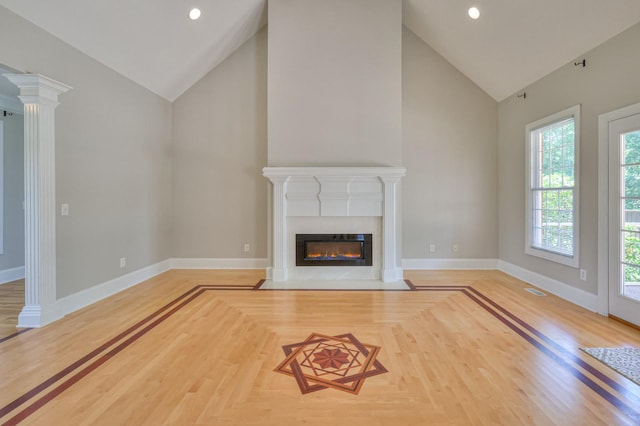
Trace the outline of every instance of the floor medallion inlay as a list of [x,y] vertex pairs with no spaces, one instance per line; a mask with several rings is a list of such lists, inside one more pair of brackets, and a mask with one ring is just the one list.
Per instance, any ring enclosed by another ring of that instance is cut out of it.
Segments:
[[274,371],[294,377],[300,389],[303,394],[330,388],[347,392],[354,394],[358,394],[363,385],[366,378],[388,372],[386,368],[376,359],[381,347],[360,342],[356,337],[349,333],[336,336],[330,336],[314,333],[302,342],[289,344],[282,347],[286,358]]

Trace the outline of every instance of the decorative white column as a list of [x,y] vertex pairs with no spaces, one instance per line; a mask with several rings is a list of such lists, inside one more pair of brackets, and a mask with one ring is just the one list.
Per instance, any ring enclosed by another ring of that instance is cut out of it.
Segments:
[[55,224],[56,217],[55,182],[55,109],[58,105],[58,96],[72,88],[42,75],[32,74],[5,74],[4,76],[20,89],[19,99],[24,103],[24,151],[25,203],[25,305],[19,316],[18,327],[41,327],[61,317],[55,310],[56,294],[56,247]]
[[286,219],[287,215],[286,210],[286,184],[290,177],[276,176],[269,177],[273,185],[273,229],[272,233],[273,237],[273,252],[272,250],[273,262],[271,272],[271,279],[274,281],[286,281],[288,277],[287,252],[287,223]]
[[398,196],[397,191],[400,180],[400,176],[381,176],[380,178],[383,183],[384,202],[383,207],[383,243],[384,249],[382,263],[382,280],[385,282],[392,282],[403,278],[403,270],[398,266],[399,254],[400,249],[398,244],[399,226],[399,204],[397,198]]

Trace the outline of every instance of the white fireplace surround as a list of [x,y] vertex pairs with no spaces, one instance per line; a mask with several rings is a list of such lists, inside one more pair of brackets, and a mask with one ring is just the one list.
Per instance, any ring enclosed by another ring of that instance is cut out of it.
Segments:
[[[379,217],[381,221],[381,252],[379,261],[374,263],[374,267],[379,268],[374,275],[385,282],[402,280],[403,272],[400,266],[400,207],[399,184],[406,171],[404,167],[265,167],[262,174],[272,182],[272,236],[271,265],[267,270],[267,278],[275,281],[287,281],[294,270],[291,259],[291,250],[295,251],[295,246],[291,247],[288,218],[303,217],[336,218]],[[333,278],[340,279],[340,275]],[[350,276],[344,279],[354,278]]]

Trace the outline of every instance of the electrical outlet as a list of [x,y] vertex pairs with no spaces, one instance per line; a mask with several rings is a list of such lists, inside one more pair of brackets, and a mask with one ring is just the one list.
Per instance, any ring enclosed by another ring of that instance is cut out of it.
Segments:
[[61,216],[68,216],[69,214],[69,204],[64,203],[66,204],[61,204]]
[[432,244],[429,245],[429,251],[432,253],[436,252],[436,245],[432,243]]
[[580,269],[580,279],[584,281],[588,280],[587,279],[587,270],[585,269]]
[[454,243],[452,247],[452,251],[456,253],[459,251],[459,245],[456,243]]
[[244,252],[249,252],[250,250],[250,244],[246,243],[244,245]]
[[126,265],[126,259],[127,258],[123,257],[121,258],[120,259],[120,268],[124,268]]

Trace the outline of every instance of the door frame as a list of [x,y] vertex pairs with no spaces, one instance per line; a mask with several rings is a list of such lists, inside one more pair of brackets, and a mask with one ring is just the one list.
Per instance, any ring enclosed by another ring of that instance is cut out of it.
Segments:
[[609,314],[609,203],[609,123],[624,118],[638,114],[640,114],[640,103],[636,103],[616,110],[599,115],[598,122],[598,227],[598,279],[597,312],[602,315],[608,316]]

